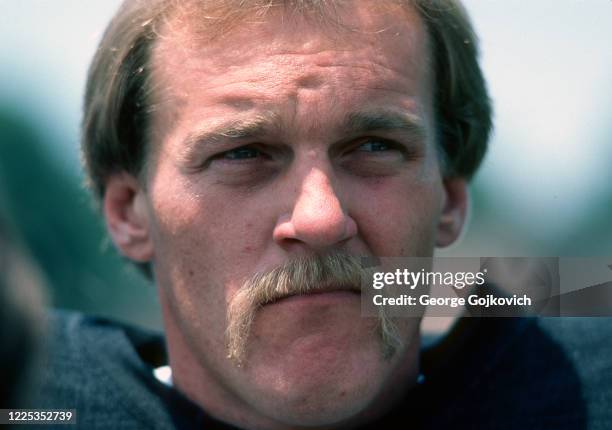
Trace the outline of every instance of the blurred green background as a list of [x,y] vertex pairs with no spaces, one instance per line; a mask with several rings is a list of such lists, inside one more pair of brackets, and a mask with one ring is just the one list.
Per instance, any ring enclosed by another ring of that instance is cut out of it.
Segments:
[[[482,43],[482,63],[495,105],[495,131],[484,167],[472,183],[472,207],[469,226],[463,240],[440,255],[472,256],[612,256],[612,55],[611,1],[542,0],[531,2],[466,0]],[[39,0],[20,1],[0,0],[0,203],[11,216],[34,257],[46,275],[53,306],[84,311],[154,327],[161,324],[155,289],[117,255],[105,235],[104,226],[83,184],[78,147],[81,100],[87,67],[104,27],[120,3],[116,0],[78,2],[66,0],[50,2]]]

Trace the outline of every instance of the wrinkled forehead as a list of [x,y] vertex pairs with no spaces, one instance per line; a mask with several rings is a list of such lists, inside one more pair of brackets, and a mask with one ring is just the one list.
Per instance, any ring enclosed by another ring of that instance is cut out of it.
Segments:
[[240,7],[231,7],[234,2],[220,1],[213,2],[193,1],[182,2],[172,8],[158,30],[158,40],[154,46],[152,56],[154,72],[157,78],[171,84],[173,76],[181,66],[188,67],[192,60],[206,56],[219,67],[235,68],[249,64],[252,57],[287,52],[297,48],[302,52],[319,52],[327,48],[331,50],[362,50],[369,49],[380,53],[390,65],[409,70],[419,70],[430,63],[427,34],[425,26],[410,1],[378,0],[341,0],[328,2],[312,1],[247,1]]
[[297,37],[307,27],[316,27],[318,31],[330,34],[341,34],[342,30],[350,32],[361,32],[368,34],[387,33],[407,27],[421,30],[421,20],[411,0],[241,0],[186,0],[178,2],[169,2],[165,10],[159,33],[164,37],[185,35],[193,41],[209,41],[233,36],[242,29],[254,30],[261,34],[281,32],[288,29]]
[[316,131],[318,137],[326,136],[338,127],[340,121],[360,106],[405,108],[408,114],[419,116],[428,131],[428,140],[435,141],[431,78],[427,34],[416,10],[395,2],[355,1],[337,2],[339,7],[328,11],[318,10],[299,11],[288,7],[263,9],[218,21],[219,12],[212,16],[193,8],[177,9],[159,29],[158,39],[153,49],[151,78],[152,112],[150,134],[153,148],[161,148],[160,143],[199,123],[209,126],[235,116],[268,112],[282,113],[276,123],[287,131],[304,137]]

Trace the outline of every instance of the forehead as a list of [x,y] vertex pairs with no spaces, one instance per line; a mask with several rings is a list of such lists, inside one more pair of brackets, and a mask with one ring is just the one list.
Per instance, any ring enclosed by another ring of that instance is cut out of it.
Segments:
[[[371,90],[367,97],[386,96],[403,90],[415,96],[426,96],[416,93],[429,85],[422,85],[429,68],[426,30],[418,14],[413,8],[390,1],[355,1],[337,2],[336,8],[302,11],[281,7],[254,10],[232,20],[216,21],[222,12],[201,10],[193,5],[175,10],[162,27],[152,55],[154,89],[157,102],[174,104],[174,111],[196,103],[202,106],[222,103],[237,110],[250,110],[254,103],[272,105],[283,97],[296,99],[298,90],[328,86],[329,101],[348,104],[360,102],[353,97]],[[343,87],[349,91],[334,91]]]
[[166,18],[157,34],[161,35],[155,49],[158,54],[168,49],[174,50],[180,47],[185,51],[207,47],[211,49],[228,41],[237,44],[251,44],[263,39],[273,39],[290,43],[305,41],[304,35],[326,36],[333,42],[343,38],[345,43],[355,39],[355,44],[362,44],[367,37],[371,43],[394,40],[405,47],[419,46],[425,34],[419,15],[410,0],[332,0],[328,1],[310,0],[293,1],[289,0],[243,0],[238,8],[233,2],[215,1],[193,1],[177,2],[165,12]]

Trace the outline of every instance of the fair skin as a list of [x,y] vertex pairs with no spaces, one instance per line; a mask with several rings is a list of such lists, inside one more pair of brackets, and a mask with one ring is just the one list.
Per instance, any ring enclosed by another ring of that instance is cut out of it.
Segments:
[[361,256],[431,256],[436,245],[445,246],[456,240],[464,220],[467,195],[465,181],[442,176],[434,139],[425,29],[416,12],[397,8],[373,8],[356,1],[351,9],[340,10],[340,21],[359,31],[329,29],[300,18],[281,19],[279,12],[271,12],[264,21],[240,24],[227,35],[205,43],[194,36],[193,24],[175,16],[174,25],[154,47],[153,64],[159,104],[154,116],[151,148],[143,182],[124,172],[108,179],[103,207],[111,236],[123,254],[135,261],[152,263],[159,290],[175,386],[215,417],[242,427],[269,429],[348,426],[364,422],[383,413],[413,383],[418,373],[418,321],[406,320],[399,325],[407,346],[389,359],[382,358],[375,320],[362,317],[359,296],[349,292],[296,297],[264,306],[257,313],[249,343],[247,360],[241,367],[226,358],[224,335],[228,302],[244,280],[256,272],[269,270],[299,256],[338,250]]

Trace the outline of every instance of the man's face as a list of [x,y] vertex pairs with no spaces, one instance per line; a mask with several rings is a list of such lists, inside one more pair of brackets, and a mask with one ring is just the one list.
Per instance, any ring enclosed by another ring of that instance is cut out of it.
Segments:
[[197,20],[173,21],[156,45],[153,55],[153,80],[158,103],[153,120],[153,141],[147,167],[146,188],[140,191],[137,212],[145,221],[152,246],[151,258],[161,297],[175,382],[187,395],[227,421],[257,414],[266,422],[325,424],[353,417],[381,396],[393,396],[393,385],[402,377],[405,387],[416,374],[418,349],[417,321],[404,322],[399,329],[409,345],[389,359],[383,358],[375,320],[360,317],[360,296],[344,292],[295,297],[264,306],[256,312],[244,362],[240,367],[226,357],[227,306],[244,281],[258,272],[265,272],[297,258],[337,251],[359,256],[431,256],[446,195],[435,148],[425,30],[416,13],[397,8],[379,9],[364,1],[339,10],[339,18],[349,29],[323,25],[271,11],[264,20],[250,19],[210,42],[199,36]]

